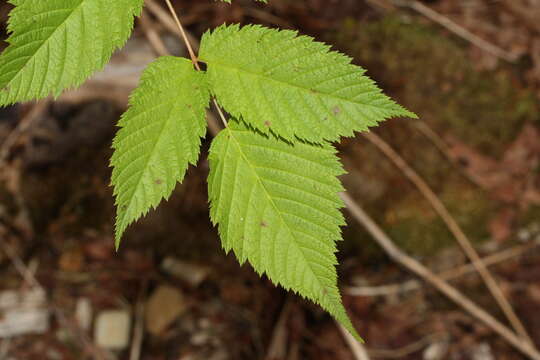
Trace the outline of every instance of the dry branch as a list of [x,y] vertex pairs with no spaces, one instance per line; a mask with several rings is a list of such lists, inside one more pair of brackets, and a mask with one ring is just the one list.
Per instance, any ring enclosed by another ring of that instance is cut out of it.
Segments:
[[457,241],[480,275],[489,290],[517,333],[532,345],[533,342],[528,333],[494,278],[487,268],[474,248],[466,235],[457,222],[439,198],[429,186],[407,163],[393,148],[377,135],[373,133],[363,133],[364,137],[372,143],[400,169],[403,173],[417,188],[428,201],[437,214],[439,215]]
[[[386,296],[399,294],[420,289],[424,285],[421,281],[414,279],[399,283],[377,286],[352,286],[344,288],[345,294],[353,296]],[[494,265],[507,260],[518,257],[540,245],[539,242],[532,242],[510,248],[482,258],[482,262],[487,266]],[[438,276],[447,281],[456,279],[468,274],[476,273],[476,268],[470,263],[438,273]]]
[[341,196],[345,203],[348,210],[351,214],[372,236],[377,243],[381,246],[388,256],[398,263],[417,275],[435,287],[442,293],[502,337],[505,340],[515,348],[533,360],[540,360],[540,353],[526,341],[520,338],[508,328],[469,299],[458,290],[450,285],[416,260],[399,249],[389,237],[348,194],[343,193]]

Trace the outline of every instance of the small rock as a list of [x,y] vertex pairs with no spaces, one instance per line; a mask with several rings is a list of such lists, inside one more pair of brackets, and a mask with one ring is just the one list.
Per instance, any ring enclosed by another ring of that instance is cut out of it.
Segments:
[[71,249],[61,254],[59,261],[59,267],[62,271],[71,272],[79,272],[83,268],[84,264],[84,255],[80,249]]
[[471,352],[471,359],[474,360],[493,360],[495,359],[492,353],[492,351],[490,345],[486,343],[481,343],[473,348]]
[[128,346],[130,338],[131,317],[128,311],[122,310],[112,310],[101,312],[97,317],[94,332],[95,343],[99,346],[111,350],[122,350]]
[[76,305],[75,317],[80,328],[86,331],[90,329],[92,321],[92,304],[88,298],[79,298]]
[[523,228],[518,231],[517,236],[518,240],[522,242],[526,242],[529,241],[532,235],[530,231],[528,229],[524,228]]
[[208,360],[225,360],[229,359],[229,356],[227,352],[223,349],[219,349],[218,351],[213,354],[209,357],[208,356]]
[[10,337],[27,334],[41,334],[47,332],[49,328],[49,313],[46,307],[46,293],[40,288],[34,288],[27,291],[11,291],[11,290],[0,292],[0,338]]
[[50,348],[52,349],[48,349],[46,353],[46,358],[50,360],[62,360],[63,358],[63,356],[60,352],[55,349]]
[[446,354],[448,350],[448,343],[446,342],[435,342],[430,345],[424,350],[423,355],[423,360],[440,360],[444,359]]
[[197,346],[202,346],[210,342],[210,337],[208,333],[204,332],[199,332],[194,334],[190,337],[190,341],[192,345]]
[[153,293],[147,303],[145,313],[145,321],[147,331],[154,335],[158,335],[168,328],[186,309],[186,305],[182,293],[176,288],[169,286],[160,286]]
[[191,263],[188,263],[172,257],[166,257],[161,264],[161,268],[164,272],[176,277],[186,282],[192,286],[196,287],[205,280],[209,273],[209,269],[206,267]]

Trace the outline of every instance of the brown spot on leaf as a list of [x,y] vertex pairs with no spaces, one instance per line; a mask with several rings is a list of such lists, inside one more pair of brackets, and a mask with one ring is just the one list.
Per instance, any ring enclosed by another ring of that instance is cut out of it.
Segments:
[[153,182],[157,185],[160,185],[164,182],[160,179],[157,179]]
[[341,108],[339,106],[335,106],[332,110],[332,111],[336,116],[340,114],[341,112]]
[[264,124],[266,127],[269,127],[273,124],[269,121],[265,121]]
[[261,227],[268,227],[268,224],[265,222],[263,220],[260,224]]

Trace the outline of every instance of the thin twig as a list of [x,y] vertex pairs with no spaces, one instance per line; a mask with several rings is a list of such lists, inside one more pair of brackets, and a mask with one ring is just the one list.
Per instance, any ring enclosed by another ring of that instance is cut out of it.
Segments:
[[[145,0],[149,8],[161,23],[170,31],[176,34],[180,35],[180,31],[175,27],[173,18],[165,12],[164,12],[162,8],[151,0]],[[151,45],[159,55],[170,55],[170,53],[167,49],[163,41],[156,31],[157,36],[154,36],[149,33],[151,27],[151,23],[147,18],[146,25],[142,23],[143,29],[146,33],[146,36]],[[221,129],[219,123],[211,111],[207,111],[208,124],[209,130],[212,136],[216,136]],[[218,112],[222,120],[226,118],[217,104],[215,104]],[[198,44],[195,39],[193,46],[198,48]],[[172,24],[173,30],[169,28],[166,24]],[[187,31],[186,33],[187,37],[192,37]],[[224,121],[224,125],[226,126],[226,121]]]
[[280,314],[273,331],[271,339],[270,344],[267,351],[265,359],[268,360],[282,359],[285,358],[287,351],[287,337],[288,333],[287,324],[292,305],[289,296],[285,301]]
[[503,60],[513,63],[517,60],[516,56],[501,48],[479,37],[460,25],[446,17],[438,13],[429,7],[416,0],[392,0],[392,3],[397,6],[408,7],[416,11],[431,20],[441,25],[450,31],[481,49]]
[[[145,0],[145,4],[147,9],[155,16],[164,27],[172,33],[178,36],[182,36],[175,22],[174,18],[170,15],[168,11],[161,6],[157,4],[154,0]],[[187,35],[194,50],[194,51],[198,51],[198,41],[190,33],[186,31],[186,35]]]
[[340,323],[336,321],[336,324],[343,336],[346,342],[354,356],[355,360],[370,360],[368,353],[363,345],[352,336]]
[[533,360],[540,360],[540,354],[536,349],[523,339],[519,337],[512,331],[470,300],[458,290],[450,285],[416,260],[405,253],[398,248],[389,237],[348,194],[343,193],[341,196],[345,203],[348,210],[355,219],[371,234],[374,239],[392,259],[420,277],[432,285],[449,298],[487,326],[499,335],[515,348]]
[[10,260],[14,267],[17,272],[19,273],[26,283],[30,285],[30,287],[34,287],[43,290],[40,284],[37,280],[34,274],[16,253],[15,249],[4,239],[4,240],[0,242],[4,252]]
[[19,139],[21,135],[25,133],[46,109],[49,103],[49,100],[43,100],[36,103],[32,108],[27,115],[22,118],[17,126],[10,134],[6,140],[5,140],[0,149],[0,168],[4,166],[7,159],[12,148],[16,143]]
[[540,13],[538,6],[535,7],[531,4],[528,8],[521,4],[515,0],[503,0],[499,2],[499,3],[520,20],[533,31],[540,34],[540,24],[538,20]]
[[[356,296],[364,296],[368,297],[375,296],[385,296],[399,294],[420,289],[424,284],[418,280],[414,279],[400,283],[377,286],[353,286],[345,288],[344,291],[347,295]],[[526,252],[540,245],[538,242],[531,242],[526,244],[517,246],[504,250],[483,258],[482,261],[486,266],[494,265],[499,263],[522,255]],[[473,264],[469,263],[456,268],[450,269],[437,274],[443,279],[447,281],[456,279],[465,275],[473,273],[477,273]]]
[[201,69],[198,63],[198,60],[196,55],[189,40],[183,27],[170,1],[171,0],[165,0],[171,14],[172,15],[179,30],[182,38],[186,46],[191,59],[195,67],[200,71]]
[[8,359],[9,347],[10,349],[11,342],[11,338],[6,338],[2,340],[0,344],[0,360],[4,360]]
[[146,37],[148,41],[154,50],[157,55],[161,56],[170,55],[170,54],[161,38],[153,25],[153,23],[150,19],[148,14],[144,8],[139,19],[139,21],[142,27]]
[[144,333],[145,311],[145,298],[148,285],[148,281],[145,279],[142,284],[137,303],[135,309],[135,323],[133,333],[133,338],[130,351],[130,355],[129,360],[139,360],[141,355],[142,344],[144,339]]
[[397,349],[368,349],[369,355],[374,358],[393,359],[401,359],[411,354],[419,351],[428,345],[445,338],[446,336],[440,333],[432,334],[412,343]]
[[451,155],[450,150],[448,145],[441,136],[436,133],[425,121],[421,120],[415,120],[417,121],[407,122],[410,124],[435,146],[447,159],[458,171],[472,183],[480,188],[484,189],[485,187],[478,178],[469,172],[463,170],[463,166],[460,165],[456,158]]
[[[187,34],[182,25],[177,14],[174,9],[170,1],[171,0],[165,0],[178,29],[180,33],[180,35],[186,46],[192,62],[197,70],[202,71],[198,63],[198,59],[193,50],[193,48]],[[226,118],[217,101],[214,97],[213,99],[213,103],[217,111],[224,126],[227,127],[227,122]]]
[[390,145],[374,133],[363,133],[364,137],[377,147],[383,154],[392,161],[417,188],[428,201],[435,211],[442,219],[478,272],[489,290],[517,333],[532,345],[533,342],[528,333],[494,278],[485,265],[460,226],[439,198],[429,186],[405,161]]

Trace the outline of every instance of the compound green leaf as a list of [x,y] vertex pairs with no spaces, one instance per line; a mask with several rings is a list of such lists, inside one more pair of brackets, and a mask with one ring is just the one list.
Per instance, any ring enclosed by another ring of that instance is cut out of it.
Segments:
[[208,182],[212,222],[219,225],[219,232],[225,251],[233,250],[241,264],[248,260],[258,273],[267,275],[273,282],[296,292],[320,305],[330,313],[352,333],[358,337],[342,304],[337,284],[335,242],[341,238],[340,226],[345,224],[340,209],[343,205],[338,195],[343,189],[337,176],[344,172],[332,146],[328,144],[319,146],[298,142],[293,145],[277,138],[272,135],[268,136],[231,121],[229,127],[221,132],[213,141],[209,154],[210,173]]
[[148,212],[150,208],[157,206],[161,200],[170,196],[177,182],[182,181],[189,163],[195,165],[199,155],[201,140],[206,131],[205,110],[209,102],[209,94],[204,73],[195,71],[190,61],[184,58],[162,57],[150,65],[142,75],[141,82],[130,98],[130,107],[119,121],[120,128],[113,143],[114,153],[111,159],[113,168],[112,181],[117,207],[116,230],[116,243],[118,247],[122,234],[129,224]]
[[133,27],[134,17],[140,13],[144,0],[10,0],[15,7],[11,12],[8,27],[9,35],[7,48],[0,56],[0,105],[7,105],[15,102],[41,98],[51,95],[58,96],[64,89],[78,86],[94,72],[104,67],[115,49],[122,46],[128,38]]
[[297,36],[296,32],[287,30],[281,31],[256,25],[243,26],[234,25],[220,27],[204,35],[201,45],[200,58],[207,63],[207,70],[212,90],[220,104],[231,114],[244,120],[263,133],[271,131],[287,140],[292,140],[296,137],[312,142],[337,139],[341,136],[352,136],[354,131],[363,131],[390,117],[415,115],[398,105],[382,93],[372,80],[365,76],[363,69],[350,63],[351,59],[337,52],[330,51],[330,47],[307,36]]

